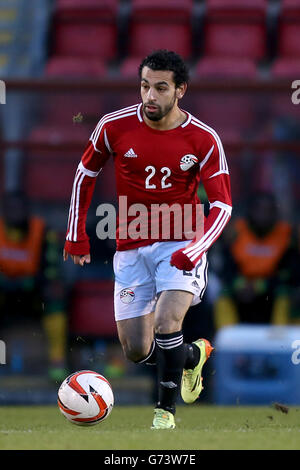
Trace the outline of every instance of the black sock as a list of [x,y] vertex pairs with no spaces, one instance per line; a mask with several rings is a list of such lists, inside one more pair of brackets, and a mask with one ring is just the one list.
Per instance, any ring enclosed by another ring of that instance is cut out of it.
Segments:
[[134,361],[138,364],[155,365],[156,365],[156,350],[157,348],[155,340],[153,340],[150,350],[147,356],[142,359],[138,361]]
[[181,331],[168,334],[161,334],[157,333],[155,336],[157,346],[156,351],[158,382],[158,399],[157,408],[162,408],[175,414],[177,397],[180,388],[183,369],[186,359],[186,348],[183,342],[183,336]]
[[[185,359],[184,369],[192,369],[198,364],[200,357],[200,351],[198,347],[192,343],[190,344],[184,343],[186,361]],[[135,362],[138,364],[156,365],[156,357],[157,345],[154,339],[153,341],[149,353],[145,358]]]
[[200,357],[200,351],[198,347],[194,344],[193,343],[189,344],[185,344],[186,350],[186,360],[184,366],[185,369],[192,369],[198,364]]

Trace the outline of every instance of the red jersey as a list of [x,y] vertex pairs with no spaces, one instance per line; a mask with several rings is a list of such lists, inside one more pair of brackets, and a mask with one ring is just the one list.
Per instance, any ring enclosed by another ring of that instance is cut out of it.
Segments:
[[[106,115],[98,122],[79,164],[75,177],[71,202],[65,248],[71,254],[83,255],[90,252],[89,241],[85,228],[87,213],[92,197],[95,179],[109,158],[114,158],[116,183],[119,202],[121,197],[126,198],[127,208],[131,207],[135,204],[141,204],[146,208],[150,219],[151,208],[166,204],[170,207],[175,204],[182,208],[182,215],[186,206],[191,206],[192,227],[195,227],[195,220],[200,203],[197,193],[200,179],[204,185],[210,205],[209,214],[204,223],[204,228],[200,237],[195,238],[187,248],[190,252],[189,257],[194,264],[219,236],[231,216],[231,196],[228,166],[220,138],[214,130],[187,112],[186,121],[177,128],[163,131],[153,129],[144,122],[141,103]],[[128,214],[125,221],[122,217],[118,222],[116,238],[118,250],[127,250],[150,244],[156,241],[166,240],[161,226],[154,238],[149,226],[148,235],[137,238],[132,238],[124,234],[124,227],[128,228],[135,216]],[[191,239],[184,230],[182,225],[181,238],[174,234],[174,226],[179,222],[172,219],[168,240]]]

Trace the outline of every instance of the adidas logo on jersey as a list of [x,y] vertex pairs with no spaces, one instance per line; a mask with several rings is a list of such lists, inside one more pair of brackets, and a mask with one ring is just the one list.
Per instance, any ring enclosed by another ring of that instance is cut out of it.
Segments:
[[124,155],[124,157],[135,158],[137,158],[137,154],[134,152],[133,148],[130,148]]

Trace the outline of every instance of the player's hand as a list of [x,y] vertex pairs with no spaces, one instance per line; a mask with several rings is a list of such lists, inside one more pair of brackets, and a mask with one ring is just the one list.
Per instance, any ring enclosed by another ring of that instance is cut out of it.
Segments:
[[[70,255],[70,256],[73,261],[75,265],[78,265],[83,266],[86,262],[88,265],[91,261],[91,257],[90,254],[85,254],[87,255]],[[63,253],[63,258],[65,262],[68,259],[69,255],[69,254],[64,248]]]
[[177,269],[181,270],[190,271],[195,267],[193,263],[182,251],[183,250],[178,250],[172,254],[170,262],[171,266],[175,266]]

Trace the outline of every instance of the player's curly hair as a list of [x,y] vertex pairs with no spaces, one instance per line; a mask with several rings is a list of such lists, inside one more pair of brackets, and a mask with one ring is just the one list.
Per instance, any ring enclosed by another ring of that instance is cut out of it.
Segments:
[[151,54],[144,58],[139,67],[139,76],[141,79],[142,71],[143,67],[147,66],[152,70],[172,71],[176,88],[183,84],[188,82],[189,78],[189,72],[187,66],[184,61],[180,55],[172,51],[163,49],[152,52]]

